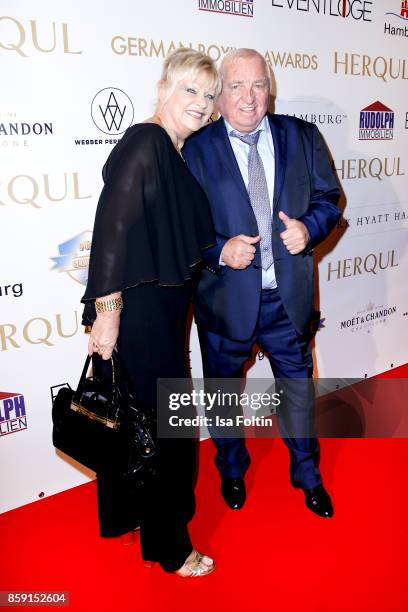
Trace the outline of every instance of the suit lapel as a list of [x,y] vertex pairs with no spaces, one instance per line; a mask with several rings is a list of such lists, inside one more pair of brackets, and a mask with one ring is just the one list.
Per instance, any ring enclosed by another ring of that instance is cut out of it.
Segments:
[[276,207],[279,201],[284,182],[286,167],[287,146],[286,145],[286,131],[275,116],[268,113],[268,118],[274,144],[275,166],[275,174],[274,191],[273,206]]
[[[217,150],[222,164],[232,177],[250,207],[251,206],[247,190],[240,171],[226,130],[224,120],[221,118],[214,123],[212,138],[213,143]],[[283,188],[287,159],[287,145],[286,141],[287,137],[285,128],[281,125],[279,121],[275,116],[268,113],[268,118],[274,144],[275,166],[275,174],[273,204],[274,209],[277,205]]]
[[213,124],[214,127],[212,137],[214,145],[218,151],[220,160],[222,164],[231,175],[235,185],[237,185],[243,195],[250,206],[250,202],[247,190],[244,182],[236,159],[228,136],[224,121],[221,117],[218,121]]

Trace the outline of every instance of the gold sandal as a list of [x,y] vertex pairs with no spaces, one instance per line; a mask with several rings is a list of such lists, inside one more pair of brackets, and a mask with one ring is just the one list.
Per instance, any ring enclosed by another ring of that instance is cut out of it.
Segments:
[[[183,577],[199,577],[204,576],[209,574],[214,570],[216,566],[214,562],[210,565],[206,565],[203,561],[204,555],[195,550],[193,550],[181,568],[173,573]],[[185,570],[189,570],[187,574],[183,573]]]

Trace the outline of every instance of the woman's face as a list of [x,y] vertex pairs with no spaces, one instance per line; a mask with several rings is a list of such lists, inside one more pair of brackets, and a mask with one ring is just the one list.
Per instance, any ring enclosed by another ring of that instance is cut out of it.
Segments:
[[162,104],[166,114],[166,122],[174,131],[178,137],[185,139],[192,133],[196,131],[206,124],[213,111],[215,95],[215,88],[212,77],[206,72],[202,71],[193,78],[183,79],[177,83],[175,89],[169,98]]

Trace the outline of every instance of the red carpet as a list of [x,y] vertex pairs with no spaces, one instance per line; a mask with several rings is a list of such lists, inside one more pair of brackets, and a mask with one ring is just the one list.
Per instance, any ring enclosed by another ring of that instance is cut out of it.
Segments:
[[[191,526],[192,540],[198,548],[215,557],[218,566],[213,575],[200,579],[183,579],[163,573],[158,566],[150,570],[143,567],[138,546],[123,546],[120,540],[101,539],[98,535],[95,482],[90,483],[4,514],[0,518],[1,565],[0,570],[0,590],[69,591],[71,611],[205,611],[225,611],[378,612],[406,612],[408,608],[408,583],[407,472],[408,440],[321,439],[322,458],[321,467],[327,489],[332,493],[336,516],[330,520],[320,519],[305,508],[302,492],[293,490],[288,479],[288,455],[282,440],[249,440],[252,463],[247,479],[249,498],[243,510],[234,512],[227,509],[219,494],[219,478],[212,462],[214,451],[210,440],[201,444],[201,463],[197,494],[197,513]],[[407,371],[400,370],[392,375],[406,375]]]

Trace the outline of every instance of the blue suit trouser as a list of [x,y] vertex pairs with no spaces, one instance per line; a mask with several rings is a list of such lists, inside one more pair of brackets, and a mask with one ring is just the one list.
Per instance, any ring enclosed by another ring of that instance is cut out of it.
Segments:
[[[293,485],[311,489],[321,483],[318,465],[319,446],[313,425],[314,399],[311,381],[313,367],[310,343],[310,336],[302,335],[295,330],[287,315],[280,298],[278,289],[263,290],[258,320],[253,336],[246,342],[233,341],[220,335],[198,328],[203,359],[204,376],[207,379],[242,379],[245,365],[251,355],[255,343],[268,355],[273,375],[286,385],[288,400],[285,407],[285,413],[277,411],[280,433],[288,448],[290,455],[290,476]],[[215,429],[209,429],[217,450],[215,462],[221,475],[236,478],[244,475],[250,464],[250,458],[243,438],[219,438]],[[237,389],[241,383],[237,380]]]

